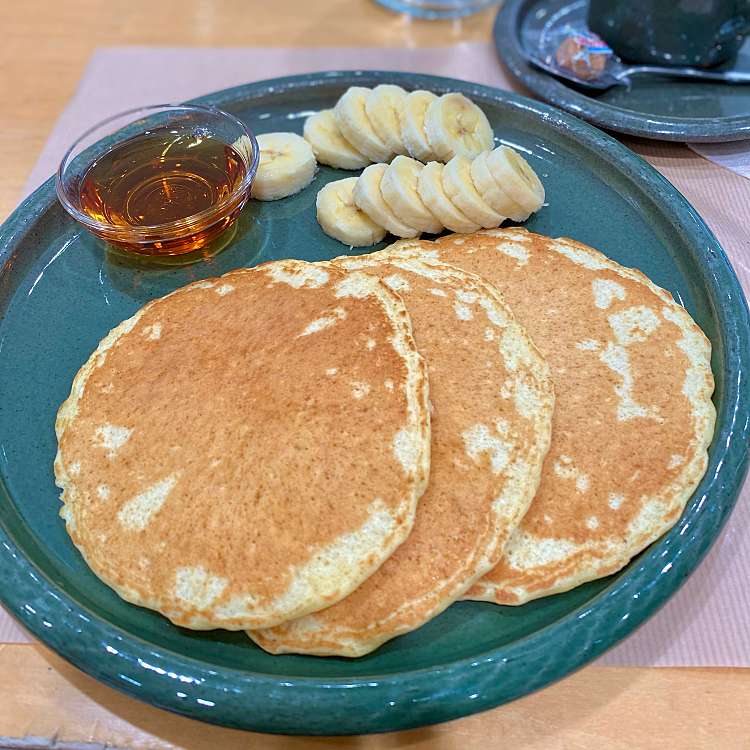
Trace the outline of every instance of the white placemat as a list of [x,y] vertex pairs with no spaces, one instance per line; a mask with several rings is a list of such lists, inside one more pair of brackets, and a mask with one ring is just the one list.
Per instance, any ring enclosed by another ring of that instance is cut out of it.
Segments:
[[[750,179],[750,139],[724,143],[689,144],[690,148],[697,153],[707,159],[746,178]],[[750,225],[750,215],[747,219]]]
[[[131,107],[168,101],[177,102],[221,88],[255,80],[310,71],[343,68],[404,70],[450,76],[510,89],[514,87],[498,63],[492,45],[463,43],[449,47],[417,50],[329,48],[257,49],[112,48],[99,50],[92,59],[71,102],[58,121],[28,181],[27,192],[50,176],[68,145],[82,131],[107,116]],[[746,485],[737,507],[722,536],[699,569],[661,611],[630,638],[600,659],[600,664],[642,666],[750,666],[750,488]],[[747,238],[747,219],[750,215],[750,182],[712,166],[679,145],[638,143],[637,150],[662,171],[692,200],[726,248],[748,293],[750,289],[750,245]],[[29,640],[12,620],[0,610],[0,642]]]

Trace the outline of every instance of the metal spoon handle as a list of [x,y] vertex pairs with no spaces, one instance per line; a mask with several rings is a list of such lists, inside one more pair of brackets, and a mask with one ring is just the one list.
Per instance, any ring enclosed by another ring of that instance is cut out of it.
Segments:
[[750,73],[737,71],[715,72],[686,67],[682,68],[661,66],[639,65],[639,66],[624,67],[614,75],[617,79],[626,78],[633,75],[650,74],[656,74],[679,78],[685,78],[720,81],[728,83],[750,83]]

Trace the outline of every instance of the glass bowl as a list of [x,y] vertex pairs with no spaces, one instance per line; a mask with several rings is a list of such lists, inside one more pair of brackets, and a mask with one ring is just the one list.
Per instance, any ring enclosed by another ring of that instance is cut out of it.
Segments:
[[56,176],[56,191],[61,204],[73,218],[92,233],[121,250],[151,256],[179,255],[203,248],[232,224],[248,199],[259,161],[259,148],[254,135],[237,117],[216,108],[196,105],[156,105],[126,111],[106,119],[80,136],[63,157]]

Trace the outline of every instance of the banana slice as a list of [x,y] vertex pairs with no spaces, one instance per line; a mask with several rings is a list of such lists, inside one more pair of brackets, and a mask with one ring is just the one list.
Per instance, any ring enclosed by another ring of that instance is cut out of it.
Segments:
[[383,198],[380,186],[383,175],[389,166],[385,164],[374,164],[366,167],[358,179],[353,191],[353,198],[356,205],[378,224],[384,227],[392,234],[401,238],[414,238],[420,234],[419,230],[404,223],[393,213]]
[[444,165],[438,162],[433,161],[426,164],[419,175],[418,186],[418,192],[424,203],[438,220],[447,228],[454,232],[465,233],[474,232],[481,228],[480,224],[473,222],[452,203],[445,192],[442,179]]
[[403,108],[407,93],[403,88],[393,85],[383,84],[375,87],[370,93],[366,100],[365,107],[366,113],[374,130],[383,142],[397,155],[407,155],[408,153],[401,137],[400,114]]
[[517,222],[523,222],[529,217],[530,213],[524,209],[506,193],[503,187],[494,179],[487,164],[487,157],[490,152],[483,152],[473,159],[471,166],[471,177],[479,193],[487,204],[497,212]]
[[482,198],[474,184],[471,177],[471,160],[462,154],[457,154],[446,164],[442,175],[443,187],[450,200],[471,220],[486,228],[492,228],[497,227],[504,221],[505,217],[493,210]]
[[501,146],[487,154],[487,165],[492,176],[505,193],[515,201],[522,209],[530,213],[537,212],[544,202],[545,196],[544,187],[535,172],[521,155],[507,146]]
[[377,243],[385,237],[387,231],[377,224],[354,203],[353,192],[358,178],[352,177],[328,183],[318,192],[316,200],[316,211],[318,222],[326,234],[352,247],[368,246]]
[[303,133],[305,140],[309,143],[318,162],[336,168],[350,170],[359,170],[371,163],[370,159],[359,152],[346,140],[339,130],[333,111],[330,109],[321,111],[307,118],[304,125]]
[[366,102],[372,90],[362,87],[350,87],[341,97],[334,108],[334,115],[339,129],[342,134],[355,148],[374,162],[389,162],[393,155],[391,150],[376,133],[366,113]]
[[417,90],[408,94],[404,101],[400,116],[401,136],[409,155],[422,162],[427,162],[436,158],[425,133],[424,127],[425,115],[428,108],[438,97],[430,91]]
[[317,168],[317,163],[311,147],[302,137],[293,133],[277,132],[258,135],[257,140],[260,152],[259,166],[251,190],[252,197],[264,201],[276,200],[295,194],[311,183]]
[[492,149],[494,142],[494,134],[485,114],[478,106],[460,93],[449,93],[438,98],[430,104],[425,114],[424,129],[431,148],[439,159],[446,162],[458,154],[474,157],[483,151]]
[[435,234],[442,231],[443,226],[430,211],[424,203],[417,190],[418,181],[424,165],[409,157],[399,155],[391,163],[384,172],[380,185],[381,193],[386,203],[395,215],[407,223],[420,231]]

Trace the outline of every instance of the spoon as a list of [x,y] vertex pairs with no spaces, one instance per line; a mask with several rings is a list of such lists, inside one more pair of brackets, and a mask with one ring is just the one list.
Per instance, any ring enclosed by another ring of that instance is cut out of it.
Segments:
[[555,76],[572,82],[581,87],[600,90],[606,90],[619,85],[627,86],[631,83],[630,76],[641,75],[659,75],[680,78],[699,80],[709,80],[726,83],[750,83],[750,72],[727,71],[723,72],[708,71],[689,67],[675,67],[644,65],[636,65],[628,66],[624,65],[615,57],[610,58],[606,69],[599,74],[596,78],[586,79],[579,77],[573,72],[556,65],[552,60],[546,61],[526,53],[528,61],[533,65]]

